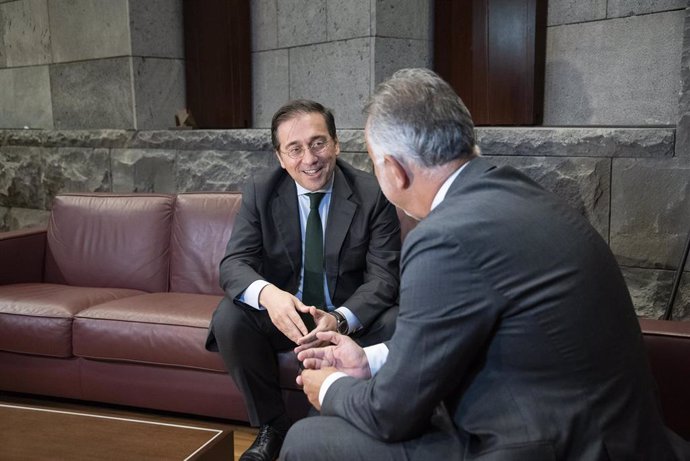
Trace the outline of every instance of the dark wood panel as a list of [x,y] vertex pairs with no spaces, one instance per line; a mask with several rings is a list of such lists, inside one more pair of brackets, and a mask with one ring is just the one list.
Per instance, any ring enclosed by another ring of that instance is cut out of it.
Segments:
[[185,45],[187,105],[199,128],[247,128],[251,126],[251,86],[250,19],[249,0],[183,0]]
[[453,86],[469,108],[477,125],[532,125],[541,123],[543,110],[543,81],[545,52],[546,0],[435,0],[434,62],[436,71]]

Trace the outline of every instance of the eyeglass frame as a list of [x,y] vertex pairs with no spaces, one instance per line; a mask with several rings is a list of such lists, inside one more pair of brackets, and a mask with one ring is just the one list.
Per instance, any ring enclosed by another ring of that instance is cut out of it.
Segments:
[[[279,150],[280,153],[285,155],[293,160],[297,160],[302,158],[308,149],[312,155],[318,155],[324,152],[329,145],[333,141],[330,139],[318,139],[311,142],[305,150],[304,145],[296,145],[286,151]],[[315,148],[314,144],[323,143],[323,146],[319,148]],[[298,150],[297,154],[290,152],[293,151]]]

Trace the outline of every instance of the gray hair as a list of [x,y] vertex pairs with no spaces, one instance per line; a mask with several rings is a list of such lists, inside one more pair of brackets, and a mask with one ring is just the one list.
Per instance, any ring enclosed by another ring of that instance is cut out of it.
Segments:
[[475,150],[474,126],[470,113],[460,98],[450,86],[431,70],[420,68],[398,70],[389,80],[379,84],[365,107],[364,112],[368,117],[367,130],[368,141],[375,155],[389,154],[401,160],[412,161],[425,167],[437,167],[457,159],[473,157]]

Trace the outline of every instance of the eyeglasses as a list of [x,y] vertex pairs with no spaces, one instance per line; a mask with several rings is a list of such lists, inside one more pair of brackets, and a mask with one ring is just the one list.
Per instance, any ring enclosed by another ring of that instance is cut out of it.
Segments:
[[[324,152],[330,143],[330,140],[315,140],[307,147],[312,155],[318,155]],[[304,154],[306,150],[303,146],[299,145],[294,145],[283,152],[283,153],[295,160],[301,158]]]

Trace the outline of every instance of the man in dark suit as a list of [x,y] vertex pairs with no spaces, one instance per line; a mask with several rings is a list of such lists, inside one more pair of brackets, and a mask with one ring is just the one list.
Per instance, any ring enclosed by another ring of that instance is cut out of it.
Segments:
[[314,101],[298,100],[287,104],[277,111],[272,120],[272,141],[281,167],[250,180],[244,190],[242,204],[220,268],[220,282],[226,294],[213,316],[206,348],[219,350],[229,371],[244,397],[252,425],[260,427],[256,440],[240,460],[272,460],[276,458],[290,423],[281,394],[276,352],[295,348],[299,351],[318,345],[316,332],[335,331],[351,336],[363,346],[390,339],[395,324],[399,278],[400,229],[395,209],[383,195],[373,175],[360,171],[337,159],[340,149],[332,112]]
[[637,320],[622,274],[606,243],[581,216],[515,169],[495,167],[479,155],[470,114],[454,91],[432,71],[406,68],[379,86],[368,105],[367,146],[383,191],[392,202],[422,221],[407,235],[402,251],[400,307],[395,333],[389,342],[363,349],[344,337],[328,331],[317,336],[334,344],[298,353],[306,368],[297,380],[322,416],[299,421],[288,433],[280,458],[286,461],[298,459],[347,460],[643,460],[690,459],[682,455],[687,446],[663,426]]

